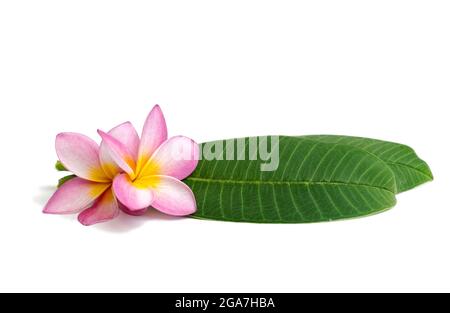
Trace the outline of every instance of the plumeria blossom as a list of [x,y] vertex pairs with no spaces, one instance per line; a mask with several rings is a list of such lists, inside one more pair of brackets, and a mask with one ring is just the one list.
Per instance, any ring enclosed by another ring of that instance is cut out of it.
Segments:
[[84,225],[90,225],[115,218],[121,210],[132,215],[143,215],[150,206],[168,215],[183,216],[196,212],[196,199],[189,187],[181,181],[192,173],[197,166],[199,154],[199,147],[193,140],[183,136],[178,136],[168,139],[165,119],[159,106],[155,106],[147,118],[140,138],[131,123],[127,122],[120,125],[107,132],[99,131],[102,141],[100,145],[84,135],[75,133],[60,133],[56,139],[56,151],[59,159],[66,168],[77,176],[63,184],[50,199],[44,209],[44,213],[57,214],[68,214],[81,212],[77,219]]

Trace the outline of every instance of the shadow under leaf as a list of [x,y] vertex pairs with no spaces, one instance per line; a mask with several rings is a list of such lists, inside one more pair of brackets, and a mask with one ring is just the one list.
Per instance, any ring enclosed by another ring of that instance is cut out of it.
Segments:
[[38,193],[33,196],[33,201],[37,204],[38,204],[43,208],[46,204],[47,202],[56,190],[57,189],[56,186],[52,186],[48,185],[49,186],[41,186],[38,191]]

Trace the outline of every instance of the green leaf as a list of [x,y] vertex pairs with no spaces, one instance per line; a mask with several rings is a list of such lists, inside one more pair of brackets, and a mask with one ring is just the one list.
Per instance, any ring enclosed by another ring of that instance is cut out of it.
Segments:
[[327,143],[337,143],[354,147],[360,148],[376,156],[385,162],[392,170],[396,178],[397,190],[400,193],[414,188],[422,184],[433,180],[433,176],[428,164],[419,158],[413,149],[405,145],[389,142],[373,139],[357,137],[326,135],[314,135],[312,136],[305,136],[299,137]]
[[70,180],[76,177],[76,175],[69,175],[65,176],[59,179],[57,187],[59,188],[60,187],[65,183]]
[[55,169],[58,171],[68,171],[62,163],[58,160],[55,165]]
[[[279,167],[274,171],[260,171],[262,160],[251,160],[255,155],[249,155],[250,138],[245,138],[246,156],[245,160],[238,160],[238,151],[233,151],[234,160],[202,160],[193,174],[184,181],[192,188],[196,197],[198,208],[193,217],[204,219],[244,222],[273,223],[298,223],[317,222],[351,218],[374,214],[389,209],[395,205],[396,183],[392,170],[379,158],[361,149],[345,145],[326,143],[305,138],[279,137]],[[205,152],[205,145],[219,147],[224,141],[201,144],[202,151]],[[225,141],[225,146],[233,144],[236,148],[238,144],[233,139]]]

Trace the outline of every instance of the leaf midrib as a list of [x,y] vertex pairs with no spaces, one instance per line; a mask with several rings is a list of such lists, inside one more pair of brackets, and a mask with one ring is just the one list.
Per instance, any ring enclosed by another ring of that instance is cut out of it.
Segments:
[[357,183],[352,183],[332,181],[317,181],[313,182],[305,181],[268,181],[246,180],[237,180],[221,179],[201,178],[193,177],[189,177],[184,181],[190,181],[188,180],[203,182],[208,183],[231,184],[242,184],[265,185],[331,185],[342,186],[363,187],[372,188],[387,191],[395,195],[395,192],[387,188],[365,184]]
[[[429,172],[422,171],[422,170],[407,164],[403,163],[398,163],[390,161],[386,161],[380,158],[379,159],[389,165],[393,165],[403,167],[405,167],[415,171],[425,176],[431,180],[433,179],[433,176],[428,173]],[[374,156],[376,156],[375,154]]]

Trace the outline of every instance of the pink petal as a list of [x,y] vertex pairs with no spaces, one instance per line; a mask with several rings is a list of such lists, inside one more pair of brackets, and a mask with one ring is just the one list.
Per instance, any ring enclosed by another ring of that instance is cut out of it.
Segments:
[[198,144],[191,139],[183,136],[177,136],[171,138],[162,144],[142,170],[140,176],[162,175],[171,176],[181,180],[190,175],[195,169],[198,163],[199,153],[199,149]]
[[59,133],[56,138],[56,151],[59,159],[67,169],[79,177],[89,180],[99,182],[109,182],[110,180],[104,172],[101,166],[99,158],[99,147],[97,143],[88,137],[84,135],[76,133]]
[[158,180],[157,186],[153,188],[154,196],[152,207],[166,214],[177,216],[183,216],[193,214],[196,210],[196,202],[194,194],[188,186],[179,180],[168,176],[159,175],[154,178]]
[[98,223],[104,222],[112,219],[116,217],[119,213],[119,209],[117,201],[115,198],[111,188],[109,188],[106,192],[105,191],[99,199],[93,204],[93,206],[85,210],[79,214],[78,219],[81,224],[88,226]]
[[[116,139],[124,145],[128,150],[133,157],[136,161],[139,147],[139,137],[134,127],[130,122],[126,122],[117,126],[109,131],[107,134]],[[105,143],[103,141],[100,145],[100,159],[102,167],[111,179],[116,175],[121,172],[120,168],[109,153]]]
[[112,159],[120,168],[134,178],[135,172],[135,162],[133,157],[131,153],[124,144],[115,138],[108,134],[107,134],[100,130],[98,130],[99,135],[102,137],[105,148],[109,154]]
[[141,216],[146,214],[148,210],[148,208],[143,209],[139,210],[131,210],[129,209],[121,203],[119,201],[119,207],[121,211],[129,215],[134,216]]
[[153,193],[149,186],[142,182],[138,180],[133,182],[127,174],[121,174],[116,176],[113,183],[113,189],[115,194],[120,202],[130,210],[135,211],[144,209],[150,206],[153,200]]
[[141,138],[139,149],[139,153],[138,168],[145,165],[150,158],[156,150],[163,142],[167,140],[167,128],[164,116],[161,109],[158,105],[155,105],[149,114],[145,122],[142,133]]
[[53,214],[65,214],[76,213],[84,209],[94,202],[102,193],[110,187],[110,184],[92,182],[76,177],[65,183],[55,192],[46,205],[43,211],[44,213]]

